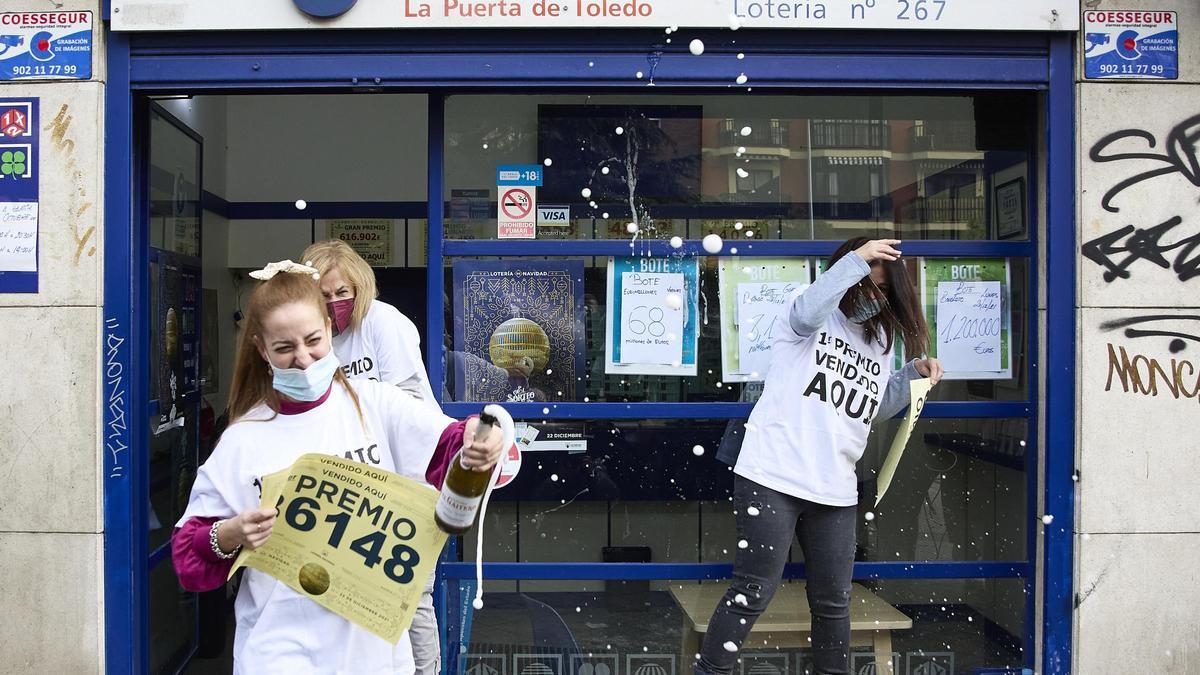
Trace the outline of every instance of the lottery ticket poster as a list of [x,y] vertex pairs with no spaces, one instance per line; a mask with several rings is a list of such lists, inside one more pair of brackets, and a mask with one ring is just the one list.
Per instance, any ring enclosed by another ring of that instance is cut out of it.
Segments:
[[434,567],[447,537],[434,522],[434,507],[439,494],[407,478],[360,463],[328,455],[306,453],[288,469],[264,477],[262,504],[276,506],[280,513],[267,544],[254,551],[243,550],[229,575],[246,566],[270,575],[329,610],[394,644],[411,623],[426,581]]

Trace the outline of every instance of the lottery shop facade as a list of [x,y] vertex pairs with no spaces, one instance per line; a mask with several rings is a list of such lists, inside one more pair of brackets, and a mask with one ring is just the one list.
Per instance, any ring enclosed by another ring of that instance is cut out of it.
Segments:
[[[331,219],[387,219],[405,232],[380,274],[384,297],[416,317],[434,390],[453,417],[477,413],[481,403],[454,384],[453,265],[460,260],[584,261],[585,350],[575,392],[508,404],[514,417],[584,445],[527,455],[521,478],[500,501],[484,570],[499,607],[470,614],[473,539],[450,542],[439,568],[437,597],[447,672],[522,672],[531,660],[566,674],[605,646],[615,668],[637,675],[652,665],[639,654],[659,654],[658,666],[686,673],[688,616],[677,589],[728,577],[732,539],[728,472],[711,457],[753,406],[754,386],[721,381],[718,303],[697,335],[699,369],[690,376],[611,376],[604,373],[606,259],[631,255],[628,199],[552,194],[568,214],[568,228],[538,227],[533,239],[497,239],[494,167],[534,163],[577,181],[583,165],[545,129],[578,133],[581,117],[648,119],[675,147],[646,160],[645,201],[655,231],[634,241],[635,255],[701,257],[701,289],[715,302],[719,263],[700,244],[706,233],[721,232],[742,257],[820,260],[849,235],[898,236],[919,265],[994,262],[1004,270],[1011,348],[1005,376],[955,381],[926,406],[922,477],[890,526],[884,514],[862,525],[855,583],[910,620],[889,634],[899,667],[994,667],[1006,672],[1071,661],[1072,508],[1074,373],[1073,27],[1058,19],[1011,17],[1010,31],[967,16],[949,30],[908,31],[897,20],[855,31],[818,3],[737,3],[739,31],[729,29],[730,8],[694,9],[692,29],[684,3],[566,3],[558,24],[518,3],[447,3],[439,8],[413,2],[381,14],[363,4],[277,1],[274,7],[222,14],[225,3],[192,3],[176,14],[113,2],[107,32],[105,311],[136,401],[120,434],[132,460],[105,483],[104,661],[109,672],[171,671],[194,659],[210,628],[197,600],[172,584],[168,546],[153,526],[160,493],[186,493],[186,476],[199,457],[202,430],[164,449],[154,439],[163,404],[153,317],[165,266],[179,270],[181,294],[212,288],[225,316],[230,296],[214,279],[250,265],[231,259],[247,243],[241,234],[299,219],[311,242]],[[260,197],[232,187],[236,120],[286,100],[292,115],[313,114],[312,130],[361,126],[364,134],[415,136],[420,150],[397,200],[384,190],[308,199],[306,213],[264,184]],[[419,125],[372,125],[363,97],[393,97]],[[228,112],[223,139],[189,122],[189,105],[216,101]],[[204,185],[214,145],[226,148],[226,185]],[[206,261],[202,239],[228,237],[228,261]],[[546,480],[553,473],[587,482],[586,495],[566,494]],[[778,668],[802,673],[804,651],[780,646]],[[162,208],[196,215],[171,233],[162,231]],[[207,348],[201,327],[183,331],[200,358]],[[1036,513],[1054,512],[1061,526],[1042,527]],[[172,478],[157,475],[162,456],[170,456]],[[1038,288],[1047,290],[1046,316],[1037,314]],[[688,180],[659,179],[669,166]],[[523,622],[515,637],[495,627]],[[784,576],[803,579],[798,559]],[[694,445],[713,450],[697,460]]]

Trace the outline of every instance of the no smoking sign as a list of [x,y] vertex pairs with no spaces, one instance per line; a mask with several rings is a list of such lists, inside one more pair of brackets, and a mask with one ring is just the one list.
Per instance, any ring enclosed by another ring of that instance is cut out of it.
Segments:
[[503,165],[497,168],[497,209],[498,239],[535,239],[537,216],[536,189],[542,183],[542,167],[538,165]]
[[513,188],[504,193],[500,204],[503,214],[508,218],[517,220],[526,218],[533,209],[533,198],[527,190],[520,188]]
[[500,196],[498,203],[498,239],[536,239],[536,187],[503,187],[499,190]]

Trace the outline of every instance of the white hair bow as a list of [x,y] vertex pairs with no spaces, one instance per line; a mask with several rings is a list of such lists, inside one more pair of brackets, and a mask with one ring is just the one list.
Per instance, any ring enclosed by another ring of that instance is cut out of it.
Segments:
[[269,280],[279,273],[284,272],[306,274],[310,274],[314,280],[318,280],[320,277],[318,270],[313,267],[288,260],[270,263],[263,269],[250,272],[249,276],[255,279],[265,281]]

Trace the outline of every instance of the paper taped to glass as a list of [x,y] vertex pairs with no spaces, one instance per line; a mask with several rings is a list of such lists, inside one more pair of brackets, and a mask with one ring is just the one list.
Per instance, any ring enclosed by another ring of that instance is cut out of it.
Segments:
[[438,493],[410,479],[371,466],[329,455],[305,454],[288,469],[263,477],[262,505],[280,509],[268,542],[255,551],[243,550],[230,574],[244,566],[264,572],[333,612],[394,644],[410,625],[426,582],[447,538],[433,520]]
[[921,378],[910,381],[910,404],[889,450],[877,479],[875,507],[877,507],[892,482],[897,467],[921,412],[932,385],[929,378]]

